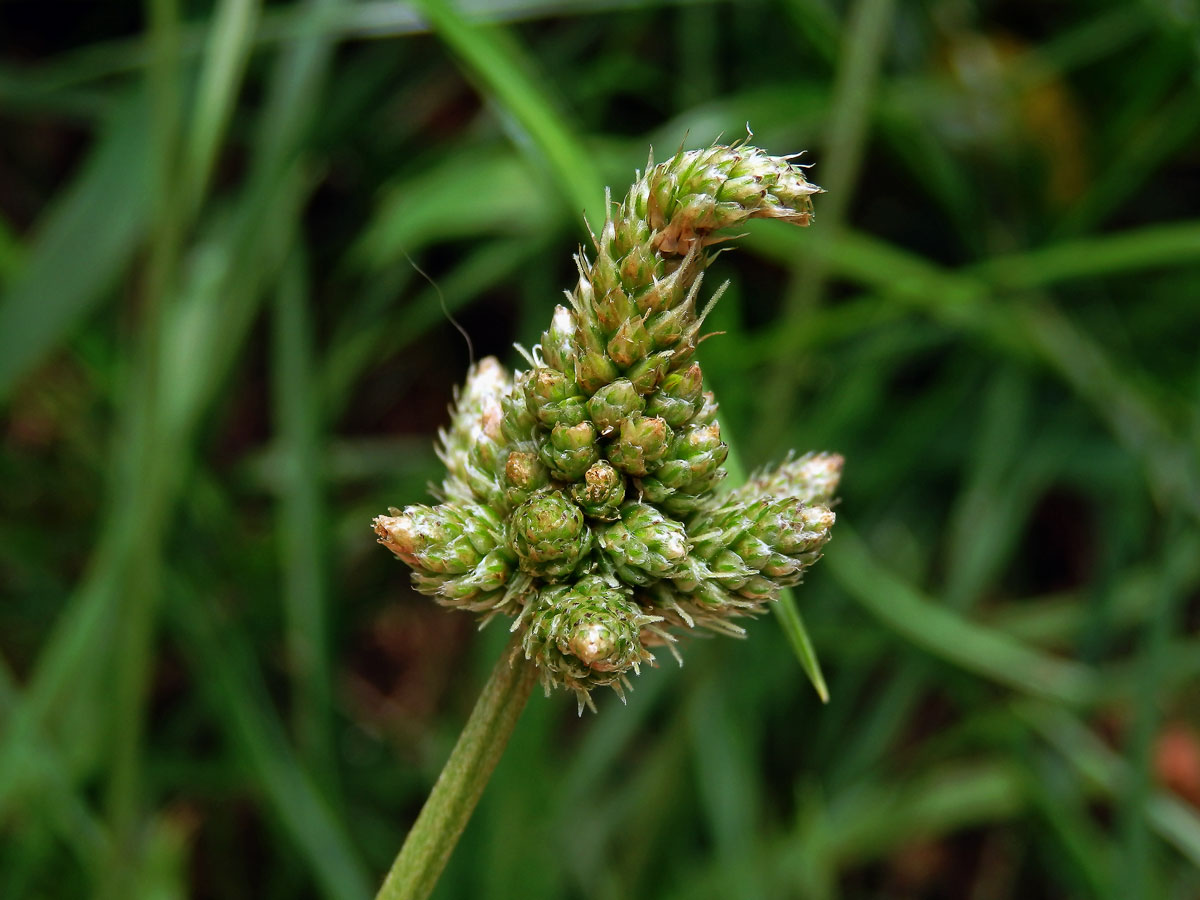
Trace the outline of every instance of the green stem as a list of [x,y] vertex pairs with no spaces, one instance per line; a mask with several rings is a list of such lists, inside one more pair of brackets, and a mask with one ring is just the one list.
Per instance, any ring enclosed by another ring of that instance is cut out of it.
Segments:
[[515,636],[495,666],[446,764],[377,895],[375,900],[422,900],[430,895],[506,746],[534,685],[537,669],[519,653],[514,653],[518,645]]

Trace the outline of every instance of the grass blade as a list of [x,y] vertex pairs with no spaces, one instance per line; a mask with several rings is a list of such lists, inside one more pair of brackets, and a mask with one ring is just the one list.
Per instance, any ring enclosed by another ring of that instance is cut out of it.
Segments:
[[537,74],[532,61],[509,34],[498,27],[474,26],[463,19],[448,2],[440,0],[417,0],[416,4],[440,38],[445,42],[502,108],[508,111],[544,157],[575,214],[586,213],[594,224],[603,221],[604,186],[590,155],[556,110],[541,85],[548,83],[547,79]]
[[318,404],[309,293],[301,259],[294,253],[284,269],[281,285],[276,292],[273,313],[275,345],[273,389],[281,468],[278,507],[278,526],[286,626],[289,666],[294,686],[293,711],[294,728],[302,756],[331,782],[336,767],[331,720],[332,697],[327,628],[327,568],[320,548],[326,547],[321,443],[323,423]]
[[[843,36],[842,53],[834,82],[829,137],[822,153],[823,173],[817,180],[829,192],[820,205],[820,218],[808,239],[819,243],[832,240],[842,225],[851,201],[869,131],[869,112],[875,93],[894,8],[893,0],[858,0],[853,7]],[[775,426],[772,413],[791,414],[797,386],[794,348],[785,346],[761,395],[758,409],[762,426],[754,441],[759,446],[767,445]],[[796,324],[822,302],[828,271],[820,253],[794,264],[789,291],[785,297],[782,319]],[[786,331],[788,335],[802,335],[803,329],[794,325]]]
[[254,34],[259,15],[260,0],[223,0],[214,13],[204,54],[205,58],[200,78],[183,160],[181,178],[188,204],[194,207],[205,195],[214,164],[231,116],[237,95],[253,45]]
[[877,619],[911,643],[965,670],[1020,691],[1074,705],[1086,704],[1095,697],[1098,686],[1095,674],[1087,667],[1075,662],[1053,658],[1020,643],[1004,634],[970,622],[944,608],[935,605],[899,579],[889,574],[876,563],[861,541],[845,523],[839,523],[837,540],[831,544],[824,563],[844,589]]
[[104,128],[82,171],[41,219],[37,233],[15,278],[0,299],[0,403],[7,397],[17,380],[60,343],[98,301],[102,299],[127,267],[146,230],[151,208],[150,149],[145,139],[147,117],[145,96],[139,92],[123,99]]
[[[1076,770],[1082,778],[1111,795],[1118,795],[1126,788],[1131,773],[1121,758],[1105,745],[1103,741],[1068,711],[1039,704],[1029,704],[1018,707],[1018,714],[1033,726]],[[1189,860],[1195,867],[1200,867],[1200,814],[1177,798],[1161,791],[1153,791],[1148,796],[1144,810],[1151,827]]]
[[828,687],[815,650],[795,601],[794,594],[790,588],[782,591],[777,602],[771,608],[797,658],[817,693],[822,703],[828,703],[830,698]]
[[192,659],[195,677],[209,699],[215,721],[222,725],[272,807],[281,824],[303,854],[327,897],[339,900],[363,900],[371,896],[370,879],[352,841],[311,778],[300,765],[269,702],[260,676],[256,673],[250,650],[244,645],[237,630],[224,627],[203,599],[183,581],[172,582],[173,602],[168,608],[172,627],[178,630],[179,647]]
[[1131,229],[1114,234],[1063,242],[1013,255],[997,257],[974,268],[973,272],[998,288],[1012,290],[1030,289],[1078,279],[1098,278],[1165,266],[1200,264],[1200,222],[1186,221]]

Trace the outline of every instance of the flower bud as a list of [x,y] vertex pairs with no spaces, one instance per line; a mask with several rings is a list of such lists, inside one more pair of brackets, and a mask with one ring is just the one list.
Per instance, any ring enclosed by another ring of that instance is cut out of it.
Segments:
[[522,387],[530,410],[544,428],[551,428],[558,424],[575,425],[582,421],[585,415],[584,398],[575,382],[559,371],[546,367],[534,369],[522,381]]
[[671,354],[668,350],[650,355],[633,366],[626,374],[639,393],[645,395],[653,391],[662,380],[671,362]]
[[610,358],[602,351],[587,351],[578,359],[577,376],[580,386],[588,393],[593,393],[600,388],[616,379],[619,375],[619,370]]
[[552,581],[561,581],[572,573],[581,562],[591,547],[592,537],[580,508],[558,491],[550,491],[530,498],[514,511],[509,525],[510,545],[519,558],[520,568],[526,573]]
[[441,489],[446,497],[466,502],[491,502],[498,499],[501,490],[496,478],[497,461],[503,450],[502,417],[502,398],[511,388],[510,376],[494,357],[486,357],[471,368],[463,386],[456,394],[449,429],[440,431],[437,452],[448,470]]
[[715,422],[709,425],[688,426],[677,433],[672,443],[668,459],[656,474],[658,478],[677,490],[695,493],[710,486],[710,477],[717,471],[728,455],[728,446],[721,441],[719,425]]
[[677,345],[694,322],[696,315],[693,303],[689,300],[673,308],[662,311],[649,318],[646,323],[646,330],[656,350],[671,349]]
[[[615,293],[622,290],[622,284],[616,256],[611,250],[616,230],[614,221],[610,217],[601,230],[599,252],[589,271],[581,271],[581,281],[590,282],[595,297],[610,302]],[[593,301],[594,307],[598,308],[604,304]]]
[[621,378],[597,390],[587,403],[587,410],[592,421],[603,435],[607,435],[620,427],[621,423],[632,416],[641,412],[645,406],[645,401],[628,379]]
[[550,328],[544,333],[540,345],[543,358],[550,367],[569,375],[573,374],[575,350],[574,345],[576,326],[574,315],[567,307],[558,304],[554,311]]
[[643,476],[656,469],[669,448],[672,432],[663,419],[656,417],[635,416],[622,422],[618,439],[607,449],[607,456],[614,466],[631,475]]
[[778,551],[798,561],[801,567],[809,566],[819,558],[820,552],[829,539],[836,517],[834,511],[822,506],[803,506],[799,498],[789,498],[787,505],[780,513],[778,538],[773,535],[768,539]]
[[[652,316],[667,310],[687,296],[690,284],[693,288],[703,266],[703,259],[694,256],[681,261],[673,260],[675,264],[673,271],[649,284],[637,296],[638,308],[644,313]],[[653,234],[647,234],[642,240],[653,241]]]
[[685,528],[681,523],[664,515],[652,506],[642,503],[628,503],[621,509],[620,520],[597,530],[597,540],[615,574],[627,584],[646,585],[656,580],[673,577],[683,570],[690,548]]
[[505,499],[510,507],[516,507],[533,495],[549,485],[550,472],[534,452],[523,450],[514,450],[509,453],[506,461],[504,473]]
[[660,416],[673,428],[680,427],[689,421],[698,409],[702,394],[702,376],[699,364],[694,364],[687,368],[667,375],[660,386],[648,399],[646,407],[648,414]]
[[625,497],[625,477],[606,460],[599,460],[587,469],[582,480],[572,485],[570,491],[573,499],[588,517],[608,521],[616,519],[619,514],[619,508]]
[[600,451],[597,442],[597,432],[592,422],[584,421],[572,426],[555,425],[547,439],[540,440],[538,446],[539,456],[555,477],[562,481],[573,482],[579,480],[590,465],[599,458]]
[[514,388],[504,395],[502,402],[502,417],[501,424],[503,439],[510,444],[531,442],[538,426],[538,421],[527,400],[522,380],[528,378],[529,373],[523,373]]
[[507,547],[499,547],[482,558],[472,570],[460,576],[436,581],[436,591],[425,588],[435,583],[435,579],[431,579],[421,573],[414,572],[414,582],[420,592],[434,595],[438,602],[446,606],[482,611],[499,607],[516,567],[512,554]]
[[621,368],[627,368],[642,360],[656,348],[640,317],[625,319],[607,345],[608,356]]
[[625,323],[632,319],[639,318],[640,314],[632,298],[620,287],[616,286],[608,290],[601,300],[595,303],[594,310],[597,322],[606,333],[614,333]]
[[698,408],[688,424],[695,425],[702,425],[711,424],[716,421],[718,406],[714,396],[710,390],[702,393]]
[[645,239],[649,234],[649,228],[643,228],[640,235],[630,235],[628,249],[621,247],[615,248],[618,255],[622,255],[620,266],[621,283],[638,285],[652,282],[661,269],[662,261]]
[[665,511],[675,515],[687,515],[697,510],[702,503],[702,498],[726,475],[722,465],[728,455],[728,446],[721,441],[719,427],[715,422],[710,425],[688,426],[676,433],[669,452],[655,473],[638,481],[645,498],[660,505]]

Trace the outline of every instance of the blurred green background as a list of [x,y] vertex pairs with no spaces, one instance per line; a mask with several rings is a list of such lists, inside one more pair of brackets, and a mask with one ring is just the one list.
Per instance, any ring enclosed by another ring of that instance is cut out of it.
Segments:
[[431,445],[469,354],[439,306],[439,292],[483,353],[519,363],[511,342],[533,343],[574,274],[571,254],[602,215],[604,184],[620,196],[648,155],[745,135],[776,154],[806,149],[822,194],[811,229],[761,222],[714,266],[709,285],[731,280],[699,356],[722,404],[723,431],[748,468],[809,448],[841,451],[848,458],[835,541],[797,596],[824,664],[832,700],[822,706],[772,616],[751,623],[748,641],[689,639],[682,669],[669,660],[638,678],[627,708],[610,695],[580,720],[570,695],[535,696],[435,896],[479,900],[562,898],[1197,898],[1200,894],[1200,20],[1197,0],[656,2],[501,0],[440,3],[151,0],[146,3],[5,2],[0,25],[0,898],[369,898],[401,842],[506,637],[412,593],[405,568],[374,543],[368,520],[388,506],[421,501],[440,470]]

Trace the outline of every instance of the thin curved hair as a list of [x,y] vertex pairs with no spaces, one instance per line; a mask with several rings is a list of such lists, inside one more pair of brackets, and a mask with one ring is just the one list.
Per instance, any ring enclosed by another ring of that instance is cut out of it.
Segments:
[[427,281],[436,292],[444,316],[462,336],[467,345],[469,356],[469,362],[472,368],[475,364],[475,356],[472,338],[465,329],[449,310],[443,293],[440,287],[433,278],[416,263],[406,250],[401,247],[401,252],[413,269]]

